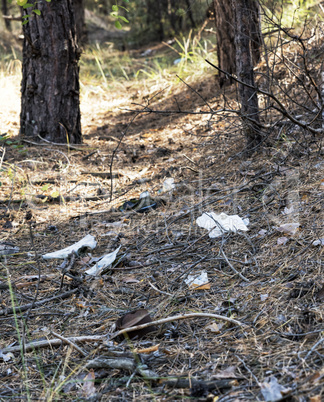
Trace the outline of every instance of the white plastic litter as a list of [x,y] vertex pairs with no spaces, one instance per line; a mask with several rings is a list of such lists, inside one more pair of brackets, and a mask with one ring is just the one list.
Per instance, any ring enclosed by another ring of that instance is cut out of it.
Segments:
[[95,265],[86,271],[84,272],[89,275],[96,276],[100,274],[102,270],[110,265],[115,261],[117,254],[121,247],[120,245],[117,249],[112,252],[108,254],[103,256]]
[[294,235],[297,231],[300,225],[299,223],[284,223],[286,224],[282,224],[278,227],[276,229],[280,232],[284,233],[288,235]]
[[173,190],[175,187],[174,178],[168,178],[163,182],[163,186],[162,190],[163,192],[167,192]]
[[206,271],[201,271],[201,273],[197,275],[188,275],[187,279],[185,279],[185,283],[189,286],[188,287],[192,289],[200,287],[209,283],[208,276]]
[[274,377],[269,378],[261,384],[261,392],[265,401],[268,402],[274,402],[282,400],[283,396],[284,396],[288,393],[289,389],[285,387],[278,383],[278,380]]
[[233,232],[235,233],[239,230],[248,231],[247,225],[249,224],[249,219],[243,219],[237,215],[228,215],[224,213],[217,215],[213,212],[209,212],[207,213],[203,213],[196,221],[197,225],[206,229],[210,230],[209,237],[214,238],[221,236],[226,232]]
[[324,238],[323,238],[313,241],[312,245],[315,246],[324,246]]
[[150,196],[150,193],[147,191],[145,191],[141,193],[139,197],[139,199],[142,199]]
[[92,249],[96,247],[97,243],[95,240],[94,236],[88,234],[87,236],[86,236],[78,242],[66,248],[50,253],[48,253],[42,256],[45,259],[63,259],[73,252],[78,252],[81,248],[86,247],[90,248]]

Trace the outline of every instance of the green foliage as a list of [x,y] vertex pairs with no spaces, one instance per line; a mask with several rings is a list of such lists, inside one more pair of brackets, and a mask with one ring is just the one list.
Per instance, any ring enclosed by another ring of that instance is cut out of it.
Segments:
[[[119,11],[123,9],[124,10],[128,13],[128,9],[116,3],[115,5],[112,5],[112,12],[109,14],[115,19],[115,27],[118,29],[122,29],[122,22],[127,23],[129,23],[129,21],[123,16],[119,14]],[[128,3],[129,3],[129,0],[123,0]]]
[[24,147],[25,146],[21,145],[18,141],[13,141],[9,139],[11,137],[7,134],[1,134],[0,137],[0,146],[9,146],[14,149],[20,149]]
[[[29,9],[27,8],[36,7],[32,9],[31,12],[36,14],[37,15],[41,15],[41,13],[39,9],[37,7],[37,3],[38,5],[39,1],[35,1],[34,3],[28,3],[28,0],[16,0],[16,4],[24,9]],[[31,14],[27,14],[22,17],[23,19],[22,25],[24,25],[28,23],[31,16]],[[51,0],[46,0],[47,3],[51,2]],[[8,0],[10,4],[11,2],[12,4],[12,0]]]

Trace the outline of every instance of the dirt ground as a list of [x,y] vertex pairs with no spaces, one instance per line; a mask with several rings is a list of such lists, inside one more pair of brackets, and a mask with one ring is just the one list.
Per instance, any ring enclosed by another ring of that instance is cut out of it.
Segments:
[[[129,84],[114,95],[108,113],[92,97],[83,108],[83,145],[71,147],[50,144],[25,142],[1,143],[0,154],[0,247],[12,250],[0,259],[0,400],[129,401],[180,401],[190,399],[200,401],[320,401],[324,400],[323,275],[323,138],[296,132],[281,137],[275,128],[265,143],[251,155],[244,154],[245,142],[240,123],[235,117],[211,112],[222,108],[223,94],[214,79],[209,78],[189,86],[180,82],[172,91],[140,93]],[[248,231],[226,232],[219,237],[210,238],[207,230],[199,227],[195,220],[205,212],[225,213],[249,220]],[[84,249],[63,259],[43,259],[43,255],[70,246],[90,234],[98,244],[92,249]],[[116,330],[149,321],[147,314],[155,321],[164,319],[144,334],[138,329],[133,337],[116,336]],[[85,273],[100,257],[119,248],[116,259],[96,277]],[[208,274],[202,287],[189,286],[185,280],[204,271]],[[150,194],[147,210],[131,209],[145,191]],[[236,107],[236,90],[235,85],[225,88],[229,106]],[[115,322],[124,315],[135,311],[130,320]],[[9,123],[17,126],[17,117]]]

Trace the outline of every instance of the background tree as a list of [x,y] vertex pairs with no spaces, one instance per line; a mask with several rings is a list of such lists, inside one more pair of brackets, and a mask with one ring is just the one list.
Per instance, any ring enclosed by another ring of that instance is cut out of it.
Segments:
[[[7,0],[2,0],[2,5],[1,3],[2,11],[3,16],[8,16],[8,5]],[[4,19],[5,25],[7,30],[11,30],[11,24],[10,20],[6,19]]]
[[87,40],[87,35],[85,21],[85,13],[84,0],[72,0],[73,2],[73,8],[75,20],[77,37],[78,43],[80,45],[85,44]]
[[257,93],[255,89],[254,74],[254,66],[253,59],[260,56],[259,49],[255,56],[255,44],[254,39],[256,34],[253,30],[257,29],[255,22],[257,18],[255,14],[258,14],[258,3],[254,0],[232,0],[232,4],[234,13],[235,31],[236,67],[237,78],[243,83],[239,83],[239,98],[241,106],[241,113],[243,124],[244,133],[247,139],[247,148],[251,149],[260,143],[262,139],[260,131],[259,113]]
[[[22,70],[20,131],[23,136],[37,138],[38,136],[54,142],[65,143],[81,143],[81,130],[79,96],[79,70],[78,61],[80,54],[76,40],[76,32],[73,11],[72,0],[56,0],[51,2],[41,2],[37,4],[41,15],[32,13],[28,23],[24,25],[23,61]],[[36,1],[33,0],[31,3],[35,9]],[[28,13],[29,8],[23,12]]]
[[[236,23],[234,13],[235,4],[233,2],[224,0],[213,0],[216,30],[216,39],[218,63],[220,69],[221,69],[232,75],[236,75],[237,71],[236,60],[236,52],[235,31]],[[262,42],[259,6],[257,1],[254,0],[249,2],[248,6],[250,11],[250,18],[246,22],[248,25],[248,29],[251,46],[252,58],[254,65],[260,60],[260,50]],[[219,76],[221,87],[228,80],[232,82],[226,75],[220,72]]]

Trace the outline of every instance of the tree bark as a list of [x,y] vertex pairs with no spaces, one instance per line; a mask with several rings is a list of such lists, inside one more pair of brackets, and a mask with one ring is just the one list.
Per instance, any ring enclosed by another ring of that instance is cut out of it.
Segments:
[[253,47],[252,30],[254,25],[251,22],[256,4],[256,0],[232,0],[235,22],[235,36],[236,58],[236,64],[237,76],[239,80],[250,86],[239,84],[239,97],[241,105],[241,110],[244,133],[247,139],[247,148],[251,150],[262,141],[262,136],[260,132],[259,119],[259,113],[257,93],[251,86],[255,87],[253,64]]
[[[219,68],[232,75],[236,75],[236,58],[235,41],[234,20],[234,16],[231,2],[227,0],[214,0],[216,33],[216,39],[218,63]],[[232,80],[222,73],[219,73],[219,82],[221,87],[227,82],[232,83]]]
[[[79,70],[78,61],[80,54],[77,46],[75,25],[73,13],[72,0],[56,0],[49,2],[39,2],[37,6],[41,13],[39,16],[33,13],[30,17],[29,21],[24,27],[23,62],[22,69],[20,131],[21,135],[34,138],[41,137],[53,142],[64,143],[81,143],[81,124],[79,98]],[[30,8],[23,12],[29,14]],[[36,3],[34,0],[29,3]]]
[[[237,75],[236,60],[235,29],[236,25],[234,14],[234,9],[235,5],[230,1],[226,0],[214,0],[214,8],[216,31],[217,53],[219,67],[223,70],[232,75]],[[259,4],[254,0],[249,2],[250,18],[246,21],[252,45],[251,47],[253,62],[255,65],[259,62],[261,54],[260,51],[262,42],[260,20]],[[232,84],[232,80],[220,72],[219,77],[221,87],[227,82]]]

